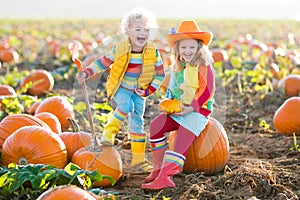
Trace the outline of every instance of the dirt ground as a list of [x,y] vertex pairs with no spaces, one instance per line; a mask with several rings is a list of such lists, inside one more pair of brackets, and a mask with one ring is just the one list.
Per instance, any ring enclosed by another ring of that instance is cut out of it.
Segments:
[[[112,187],[102,189],[113,194],[119,199],[126,200],[168,199],[175,200],[213,200],[240,199],[281,200],[296,200],[300,195],[300,152],[291,149],[294,145],[300,144],[300,137],[297,137],[295,142],[293,136],[287,136],[277,133],[274,128],[272,122],[273,115],[277,109],[287,98],[281,91],[275,90],[266,94],[264,98],[261,98],[261,94],[254,92],[239,94],[234,83],[224,89],[225,95],[221,93],[218,99],[226,98],[221,105],[216,102],[214,113],[218,113],[218,116],[212,115],[222,123],[228,136],[230,149],[229,156],[224,169],[217,174],[212,175],[208,175],[204,173],[182,173],[174,177],[176,188],[157,191],[145,191],[140,189],[140,186],[143,182],[147,174],[132,175],[128,177],[123,177]],[[146,131],[148,129],[149,123],[154,116],[158,113],[157,106],[157,100],[148,100],[146,109],[145,118]],[[62,95],[70,95],[72,83],[58,82],[55,86],[53,91]],[[121,152],[124,156],[130,154],[130,147],[126,142],[121,147]],[[121,131],[118,135],[124,136],[127,129],[123,127]],[[151,157],[151,152],[149,148],[146,155]],[[264,123],[260,124],[263,118]]]
[[[297,136],[295,142],[293,136],[287,136],[277,133],[273,127],[272,120],[274,113],[287,97],[284,94],[277,90],[270,92],[262,99],[261,94],[251,91],[241,94],[239,93],[237,85],[233,83],[225,88],[225,93],[216,92],[219,100],[223,98],[226,102],[214,105],[215,113],[219,115],[213,116],[222,123],[228,136],[230,149],[229,156],[225,166],[219,173],[212,175],[208,175],[204,173],[182,173],[174,177],[176,188],[160,190],[161,191],[145,191],[140,189],[140,186],[143,182],[147,174],[132,175],[128,177],[122,177],[113,187],[103,188],[104,191],[112,193],[120,200],[169,200],[193,200],[197,199],[202,200],[253,200],[257,199],[264,200],[297,200],[300,196],[300,152],[295,150],[290,150],[294,146],[300,144],[300,136]],[[28,66],[25,62],[18,65],[18,69],[25,69],[42,68],[42,66],[49,71],[54,71],[57,60],[53,61],[48,54],[40,54],[36,65]],[[61,95],[72,96],[74,82],[74,77],[63,77],[61,81],[55,82],[53,93],[57,93]],[[152,118],[158,113],[157,108],[157,101],[150,99],[147,103],[147,107],[145,115],[146,131]],[[26,53],[31,52],[34,47],[35,42],[27,42],[31,48],[19,49],[20,52],[25,52],[23,56],[26,57]],[[126,142],[121,149],[122,155],[128,155],[130,148]],[[65,65],[59,64],[61,71],[56,69],[56,74],[64,75]],[[3,66],[0,70],[0,76],[5,76],[5,70]],[[126,128],[123,128],[120,133],[121,137],[126,134]],[[147,156],[151,156],[151,152],[148,148]],[[23,43],[20,46],[26,47]],[[254,31],[258,31],[257,26]],[[221,32],[216,29],[216,33]],[[68,62],[65,66],[69,66]]]
[[[276,90],[267,94],[262,100],[258,94],[246,94],[240,95],[229,87],[227,90],[226,116],[223,125],[229,138],[230,153],[224,169],[217,174],[212,175],[208,175],[204,173],[182,173],[174,177],[175,182],[177,187],[173,189],[166,189],[158,191],[144,191],[139,188],[147,174],[132,175],[128,177],[122,177],[114,187],[104,189],[107,191],[116,192],[116,196],[120,199],[168,199],[177,200],[203,199],[212,200],[239,199],[288,200],[296,200],[300,195],[300,152],[290,149],[294,144],[293,136],[285,136],[275,132],[271,121],[276,110],[284,101],[287,97],[281,92]],[[156,114],[156,102],[149,102],[145,116],[147,129],[150,118]],[[129,147],[123,146],[122,153],[129,153]],[[269,128],[259,124],[262,118],[269,127]],[[297,144],[300,144],[299,136],[296,140]],[[225,109],[217,106],[215,109]],[[150,150],[147,155],[151,155]]]

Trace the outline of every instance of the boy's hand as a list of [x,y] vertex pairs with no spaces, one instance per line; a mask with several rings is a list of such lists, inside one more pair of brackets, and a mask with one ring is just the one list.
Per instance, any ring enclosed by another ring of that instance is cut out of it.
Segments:
[[140,88],[135,88],[135,93],[139,96],[144,97],[145,95],[145,90],[139,89]]

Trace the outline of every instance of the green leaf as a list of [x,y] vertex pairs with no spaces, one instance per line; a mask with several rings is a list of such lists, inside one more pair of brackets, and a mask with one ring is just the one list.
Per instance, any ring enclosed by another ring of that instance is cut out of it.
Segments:
[[84,113],[82,112],[86,110],[86,104],[83,102],[81,101],[77,103],[72,107],[74,107],[74,111],[75,110],[79,113]]
[[8,178],[8,173],[10,172],[8,172],[4,174],[0,177],[0,188],[5,186],[7,178]]
[[73,163],[71,163],[67,164],[67,165],[64,169],[66,172],[72,176],[76,173],[76,171],[80,170],[81,168]]

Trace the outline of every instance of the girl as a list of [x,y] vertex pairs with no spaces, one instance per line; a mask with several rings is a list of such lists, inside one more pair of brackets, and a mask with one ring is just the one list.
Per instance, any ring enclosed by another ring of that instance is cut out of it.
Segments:
[[[175,187],[172,176],[181,172],[185,161],[185,158],[188,148],[205,127],[208,121],[208,118],[211,113],[211,109],[208,105],[213,96],[215,83],[211,57],[207,47],[210,43],[213,36],[211,32],[204,32],[199,29],[194,20],[181,22],[176,32],[172,29],[172,33],[167,35],[167,40],[170,46],[174,47],[175,57],[175,61],[167,93],[167,98],[179,99],[182,103],[182,111],[169,115],[163,113],[154,118],[150,125],[150,140],[153,154],[154,168],[148,177],[146,177],[145,182],[141,187],[145,189],[160,189],[164,188]],[[167,150],[167,138],[166,133],[177,130],[178,132],[173,151]]]
[[121,31],[127,36],[127,40],[121,42],[113,47],[112,51],[108,53],[101,58],[95,61],[83,71],[83,75],[78,74],[77,78],[80,83],[98,73],[109,70],[110,74],[106,84],[107,95],[109,99],[114,99],[117,105],[112,116],[108,121],[104,128],[100,143],[104,145],[113,145],[114,141],[114,137],[120,129],[124,120],[128,117],[128,122],[130,134],[132,155],[131,166],[135,166],[144,163],[144,170],[147,172],[152,170],[145,160],[146,133],[144,133],[144,122],[143,117],[145,110],[145,98],[154,93],[159,87],[164,78],[164,70],[162,60],[158,50],[153,43],[149,41],[150,28],[157,28],[156,19],[153,15],[142,9],[138,8],[131,11],[123,18],[121,25]]

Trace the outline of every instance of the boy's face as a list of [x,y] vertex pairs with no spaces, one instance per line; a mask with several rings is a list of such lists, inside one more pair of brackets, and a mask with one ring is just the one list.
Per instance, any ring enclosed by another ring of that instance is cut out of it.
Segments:
[[192,60],[195,56],[198,50],[198,42],[196,40],[192,39],[185,39],[180,41],[179,42],[179,53],[180,57],[181,57],[187,62],[191,62]]
[[131,22],[131,23],[127,32],[128,37],[129,36],[132,48],[132,50],[137,51],[142,51],[144,47],[148,40],[149,36],[149,28],[145,20],[139,19],[138,20]]

